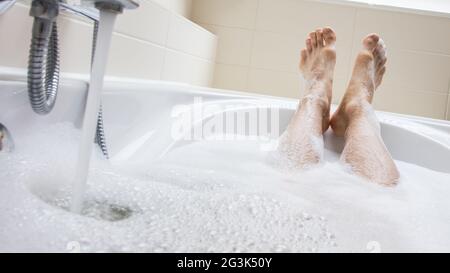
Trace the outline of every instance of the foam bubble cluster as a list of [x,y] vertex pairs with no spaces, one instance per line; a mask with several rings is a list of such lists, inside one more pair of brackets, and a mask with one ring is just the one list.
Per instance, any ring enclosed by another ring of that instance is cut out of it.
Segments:
[[369,247],[376,241],[381,251],[450,251],[450,245],[450,183],[450,175],[434,172],[398,161],[402,177],[400,185],[395,188],[385,188],[364,181],[347,173],[339,164],[334,162],[300,173],[284,172],[275,167],[257,141],[203,141],[180,147],[170,152],[165,158],[144,168],[130,170],[111,165],[102,159],[99,150],[93,156],[84,211],[80,216],[67,211],[70,202],[71,186],[80,132],[69,124],[56,124],[44,129],[34,130],[17,140],[15,153],[0,153],[0,251],[20,251],[145,252],[293,252],[370,251]]

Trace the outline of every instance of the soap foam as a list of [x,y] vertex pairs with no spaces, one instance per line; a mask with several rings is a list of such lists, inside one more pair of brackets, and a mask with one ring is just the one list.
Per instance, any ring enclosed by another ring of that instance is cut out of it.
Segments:
[[[12,153],[0,153],[0,251],[50,251],[63,252],[78,249],[84,252],[122,251],[145,252],[307,252],[353,251],[368,252],[374,244],[382,251],[450,251],[450,175],[431,171],[411,164],[397,162],[401,175],[400,184],[392,189],[380,186],[351,175],[336,160],[329,160],[319,167],[303,172],[282,171],[272,163],[268,152],[262,151],[259,141],[202,141],[180,147],[168,153],[163,159],[144,170],[132,172],[102,160],[100,150],[93,155],[86,196],[88,208],[85,215],[72,214],[66,209],[70,203],[71,187],[80,132],[69,124],[56,124],[44,129],[32,129],[32,133],[16,140],[16,151]],[[122,209],[129,214],[118,220],[112,212],[111,207]],[[325,159],[338,157],[326,149]]]

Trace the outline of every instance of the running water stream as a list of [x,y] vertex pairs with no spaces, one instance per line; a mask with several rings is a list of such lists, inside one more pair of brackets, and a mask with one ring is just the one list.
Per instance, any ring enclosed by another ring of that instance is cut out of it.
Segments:
[[71,207],[71,211],[75,213],[81,213],[83,205],[83,198],[86,188],[90,162],[96,130],[97,121],[97,117],[101,101],[101,94],[103,86],[104,76],[108,58],[108,54],[116,15],[113,11],[100,10],[99,28],[97,38],[97,44],[95,49],[86,106],[83,122],[83,127],[81,141],[79,151],[79,156],[75,171],[75,175],[73,185],[73,193]]

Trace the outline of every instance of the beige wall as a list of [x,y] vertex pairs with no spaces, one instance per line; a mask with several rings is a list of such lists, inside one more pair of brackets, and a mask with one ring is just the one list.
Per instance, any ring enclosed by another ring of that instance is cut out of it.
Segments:
[[[164,6],[152,0],[141,0],[139,9],[133,10],[126,10],[123,14],[118,16],[113,37],[107,71],[108,75],[148,79],[175,81],[204,86],[210,86],[213,78],[217,41],[217,37],[181,15],[189,9],[190,0],[158,1],[164,2]],[[32,18],[28,15],[29,9],[27,5],[19,3],[6,13],[0,16],[0,66],[5,66],[25,68],[27,63],[31,32]],[[83,73],[89,73],[92,38],[92,23],[75,16],[62,13],[58,18],[62,72]]]
[[331,26],[336,30],[338,37],[337,49],[338,53],[333,102],[337,103],[343,94],[351,69],[354,58],[360,47],[360,41],[367,33],[374,32],[381,34],[388,46],[389,56],[388,71],[383,84],[375,97],[375,109],[450,120],[449,104],[450,80],[450,18],[428,16],[345,5],[338,5],[313,1],[291,0],[193,0],[192,19],[218,36],[219,40],[214,81],[214,87],[224,88],[297,98],[302,91],[299,75],[297,71],[299,52],[304,44],[304,39],[308,32],[322,26]]
[[190,18],[192,5],[192,0],[153,0],[157,3],[164,7],[181,15],[187,18]]

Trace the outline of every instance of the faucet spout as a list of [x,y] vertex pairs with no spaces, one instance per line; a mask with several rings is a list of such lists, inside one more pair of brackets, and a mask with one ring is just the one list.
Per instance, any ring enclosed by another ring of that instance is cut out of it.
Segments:
[[99,9],[104,10],[108,10],[112,12],[121,13],[122,13],[123,9],[134,9],[138,7],[139,6],[138,2],[136,2],[132,0],[92,0],[95,2],[95,6]]
[[79,15],[86,17],[94,21],[99,21],[99,10],[108,10],[115,13],[121,13],[125,9],[134,9],[139,7],[139,3],[132,0],[82,0],[75,4],[73,1],[63,0],[60,2],[61,9]]

